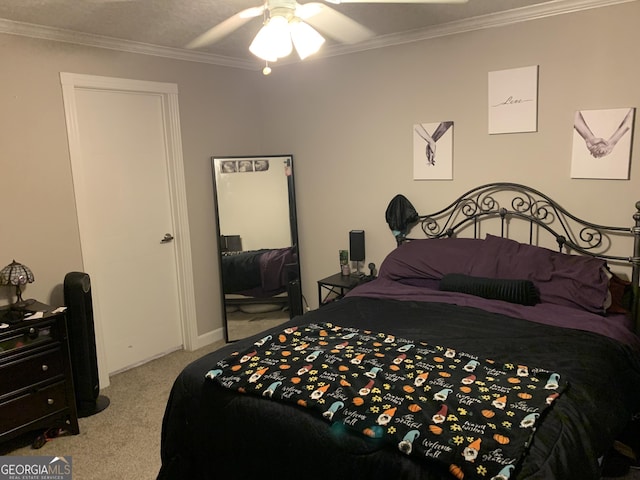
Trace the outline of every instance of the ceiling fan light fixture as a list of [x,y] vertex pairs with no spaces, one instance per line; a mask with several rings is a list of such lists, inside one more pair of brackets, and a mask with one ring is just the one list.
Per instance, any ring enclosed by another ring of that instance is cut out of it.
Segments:
[[288,21],[285,17],[279,16],[272,16],[259,31],[249,47],[251,53],[264,60],[274,62],[281,58],[288,56],[292,51],[293,48],[291,38]]
[[303,60],[309,56],[317,52],[325,42],[325,39],[312,27],[310,25],[295,18],[290,23],[291,37],[296,50],[301,60]]
[[324,7],[323,4],[316,2],[312,2],[310,3],[302,4],[298,4],[295,9],[295,17],[296,17],[302,20],[305,20],[314,16],[322,12]]

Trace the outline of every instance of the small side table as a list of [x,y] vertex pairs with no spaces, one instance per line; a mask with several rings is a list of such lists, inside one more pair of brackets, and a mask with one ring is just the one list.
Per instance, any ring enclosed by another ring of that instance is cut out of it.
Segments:
[[338,273],[318,281],[318,298],[319,306],[321,306],[341,298],[350,290],[358,286],[371,280],[376,277],[365,276],[345,275]]

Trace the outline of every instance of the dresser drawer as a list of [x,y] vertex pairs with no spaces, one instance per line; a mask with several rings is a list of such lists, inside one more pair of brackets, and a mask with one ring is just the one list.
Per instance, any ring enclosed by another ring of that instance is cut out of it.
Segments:
[[49,380],[64,374],[63,359],[63,352],[59,346],[56,348],[50,349],[28,356],[16,357],[17,359],[3,364],[0,368],[0,398],[6,394]]
[[61,428],[75,434],[79,432],[68,341],[65,312],[52,312],[50,306],[34,302],[33,308],[43,312],[43,317],[11,324],[0,330],[0,442],[4,442],[23,434],[35,434],[51,428]]
[[23,426],[31,422],[64,409],[68,404],[65,392],[65,382],[63,381],[2,403],[0,403],[0,432],[8,432],[13,429]]
[[11,356],[22,351],[25,351],[31,348],[41,347],[60,339],[60,335],[59,329],[54,321],[50,319],[28,325],[20,325],[7,332],[0,335],[0,359]]

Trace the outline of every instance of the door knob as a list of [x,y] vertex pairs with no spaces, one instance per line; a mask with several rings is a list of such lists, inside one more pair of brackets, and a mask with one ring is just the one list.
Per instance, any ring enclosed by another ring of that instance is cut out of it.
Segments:
[[171,242],[174,238],[170,233],[166,233],[162,239],[161,239],[160,243],[167,243]]

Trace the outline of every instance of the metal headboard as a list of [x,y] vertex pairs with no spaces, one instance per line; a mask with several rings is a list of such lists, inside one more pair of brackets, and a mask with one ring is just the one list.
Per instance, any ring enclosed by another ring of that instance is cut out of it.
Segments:
[[[499,234],[506,238],[510,225],[511,219],[518,219],[528,222],[529,244],[537,244],[540,231],[546,231],[554,238],[560,251],[575,252],[603,259],[610,263],[631,266],[632,298],[632,315],[636,332],[640,334],[640,312],[638,307],[640,299],[640,201],[636,202],[632,226],[618,227],[595,224],[581,219],[566,210],[548,196],[530,187],[514,183],[490,183],[469,190],[443,209],[427,215],[420,215],[417,224],[427,238],[453,237],[462,230],[472,229],[474,239],[480,236],[480,223],[493,218],[499,221]],[[633,248],[631,256],[614,255],[610,253],[613,242],[616,237],[633,238]],[[397,238],[398,244],[415,239],[401,234]]]

